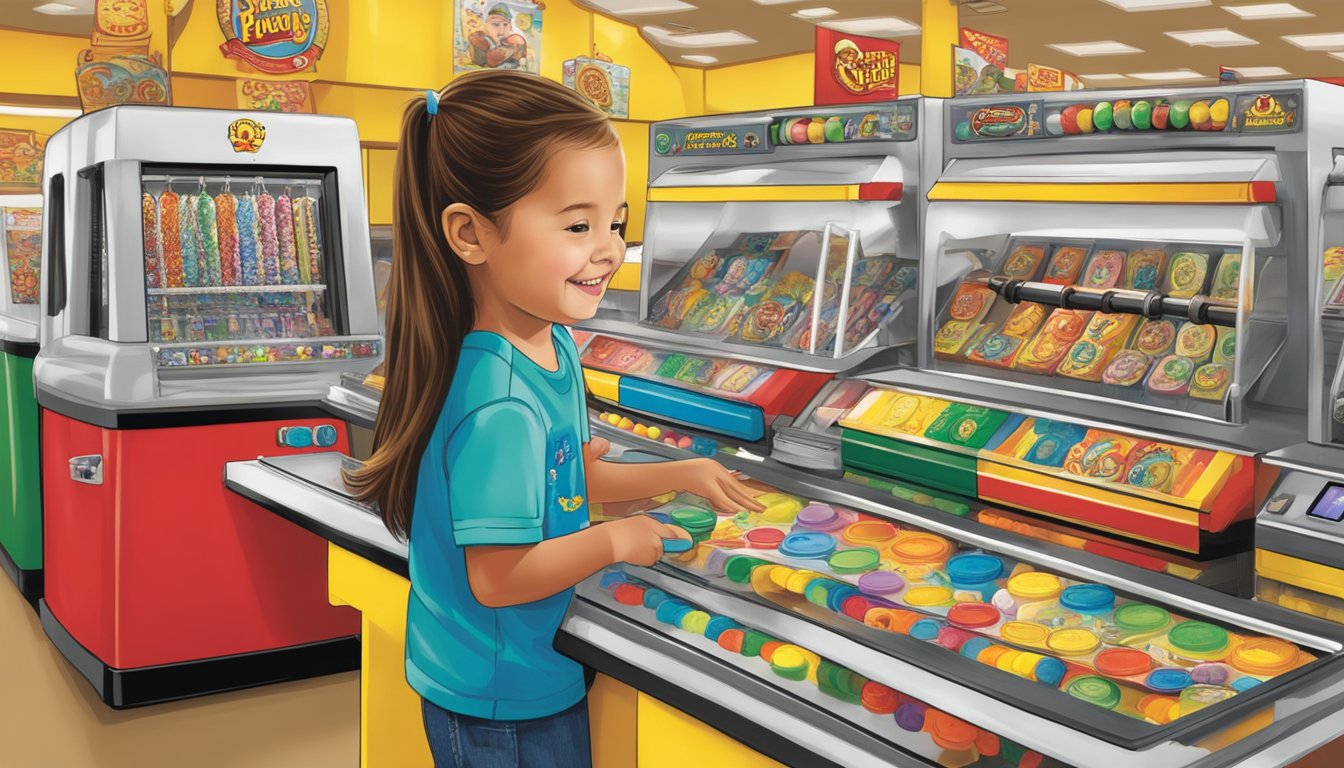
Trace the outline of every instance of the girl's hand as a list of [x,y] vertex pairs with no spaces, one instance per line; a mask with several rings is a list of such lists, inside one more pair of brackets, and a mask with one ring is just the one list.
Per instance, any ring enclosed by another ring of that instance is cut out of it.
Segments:
[[711,458],[699,458],[677,462],[676,467],[680,470],[674,479],[677,487],[708,500],[719,512],[733,514],[744,510],[756,512],[765,508],[755,500],[753,490],[737,479],[736,475]]
[[606,531],[611,542],[612,562],[624,562],[644,566],[653,566],[663,555],[663,539],[690,539],[689,533],[677,526],[665,524],[647,515],[636,515],[628,518],[601,524],[600,530]]
[[594,462],[603,458],[610,449],[611,445],[610,441],[600,437],[593,436],[589,442],[584,444],[582,449],[584,466],[589,466]]

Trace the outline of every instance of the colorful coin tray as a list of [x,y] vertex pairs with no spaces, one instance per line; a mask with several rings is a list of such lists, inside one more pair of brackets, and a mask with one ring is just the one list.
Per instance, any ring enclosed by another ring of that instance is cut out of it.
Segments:
[[288,362],[303,362],[316,360],[373,358],[381,355],[382,345],[381,341],[358,342],[329,342],[315,341],[311,343],[259,344],[231,344],[211,346],[171,347],[155,347],[156,362],[159,367],[169,368],[173,367]]
[[1169,548],[1199,554],[1209,539],[1252,513],[1253,479],[1245,470],[1247,458],[1223,452],[1195,450],[1056,421],[1033,418],[891,389],[875,388],[840,419],[842,461],[847,469],[915,482],[997,504],[1005,504]]
[[1238,634],[1216,625],[1175,615],[1163,608],[1118,597],[1106,586],[1073,581],[993,554],[962,548],[951,539],[878,518],[776,492],[759,494],[763,512],[715,515],[696,497],[682,494],[650,513],[687,528],[700,546],[666,561],[693,573],[728,579],[783,607],[815,606],[875,628],[912,637],[1126,715],[1164,724],[1313,661],[1314,656],[1281,639]]
[[796,416],[832,377],[826,374],[771,367],[732,360],[691,355],[598,335],[588,340],[580,353],[587,387],[597,397],[677,423],[753,442],[764,439],[767,425],[778,415]]
[[617,570],[607,570],[600,578],[600,583],[618,604],[649,610],[658,622],[712,641],[724,651],[759,660],[781,679],[815,685],[821,693],[880,716],[891,716],[902,731],[927,734],[934,746],[946,752],[935,756],[941,766],[1001,765],[1034,768],[1042,763],[1042,755],[927,705],[914,697],[867,678],[801,646],[787,643],[723,615],[717,615]]

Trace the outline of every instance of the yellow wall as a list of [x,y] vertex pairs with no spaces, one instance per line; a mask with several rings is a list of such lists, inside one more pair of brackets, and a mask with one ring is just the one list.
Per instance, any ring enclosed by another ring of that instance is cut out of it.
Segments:
[[0,28],[0,93],[68,97],[77,99],[74,72],[79,53],[90,45],[88,38],[27,32]]

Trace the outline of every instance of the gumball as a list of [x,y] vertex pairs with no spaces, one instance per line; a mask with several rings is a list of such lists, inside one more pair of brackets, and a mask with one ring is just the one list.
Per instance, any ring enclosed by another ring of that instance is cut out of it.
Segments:
[[1103,102],[1096,105],[1093,111],[1092,120],[1095,129],[1100,132],[1105,132],[1111,130],[1114,122],[1113,105],[1108,102]]
[[1131,117],[1134,127],[1139,130],[1149,130],[1152,126],[1152,107],[1151,103],[1145,100],[1141,100],[1134,103],[1131,109]]
[[1173,103],[1168,118],[1169,125],[1174,129],[1179,130],[1186,128],[1189,124],[1189,111],[1191,106],[1191,102],[1187,100],[1180,100]]
[[1094,132],[1093,113],[1092,109],[1085,107],[1078,111],[1076,118],[1078,127],[1081,133],[1087,134]]
[[1228,99],[1224,98],[1218,98],[1209,106],[1209,112],[1211,124],[1211,130],[1218,131],[1222,131],[1226,126],[1228,120],[1230,108]]
[[960,121],[955,128],[955,134],[957,139],[961,141],[969,141],[972,137],[972,133],[969,121]]
[[1073,105],[1065,108],[1060,114],[1060,119],[1062,128],[1065,134],[1076,134],[1080,133],[1080,128],[1078,124],[1078,114],[1083,108],[1077,105]]
[[1153,109],[1152,118],[1152,127],[1157,130],[1163,130],[1167,129],[1170,106],[1166,104],[1159,104]]
[[1131,117],[1131,104],[1129,100],[1118,100],[1113,105],[1113,119],[1115,128],[1119,130],[1130,130],[1134,127]]

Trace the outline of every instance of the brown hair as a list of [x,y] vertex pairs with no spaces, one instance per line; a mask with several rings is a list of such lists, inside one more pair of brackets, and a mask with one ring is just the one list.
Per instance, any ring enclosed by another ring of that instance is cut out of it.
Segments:
[[389,531],[404,538],[409,535],[421,460],[450,387],[465,336],[474,324],[475,310],[465,265],[451,249],[442,231],[441,212],[452,203],[465,203],[507,233],[507,208],[533,190],[542,178],[547,160],[559,145],[583,148],[609,147],[618,140],[608,118],[571,90],[539,76],[508,70],[481,70],[457,78],[439,93],[438,114],[429,115],[426,98],[417,98],[405,109],[394,177],[392,274],[388,290],[385,382],[373,438],[373,454],[362,468],[345,476],[357,499],[374,502]]

